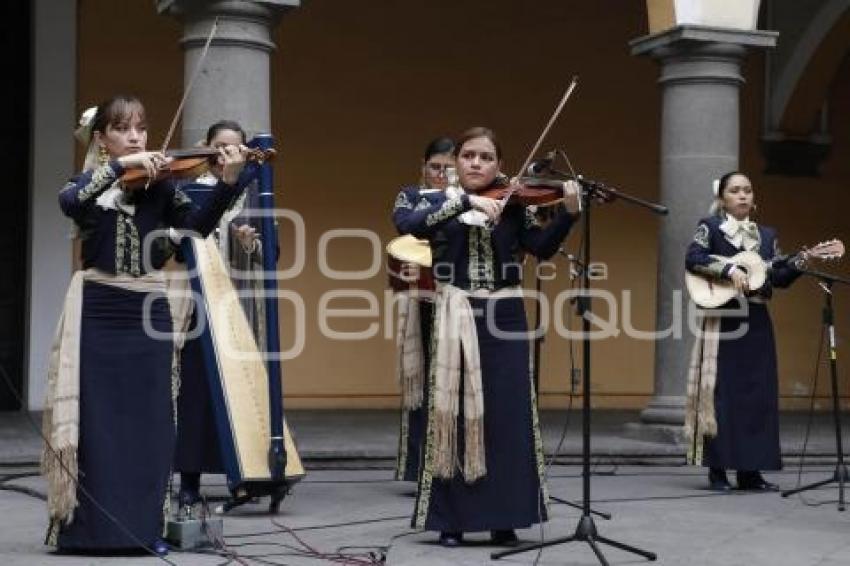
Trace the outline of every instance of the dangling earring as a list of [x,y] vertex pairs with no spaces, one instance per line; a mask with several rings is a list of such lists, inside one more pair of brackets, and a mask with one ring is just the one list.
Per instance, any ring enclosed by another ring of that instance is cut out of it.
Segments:
[[756,204],[757,203],[753,203],[751,210],[752,213],[757,213],[758,208]]
[[100,165],[106,165],[109,161],[109,156],[108,152],[105,147],[106,146],[101,145],[98,149],[98,161]]

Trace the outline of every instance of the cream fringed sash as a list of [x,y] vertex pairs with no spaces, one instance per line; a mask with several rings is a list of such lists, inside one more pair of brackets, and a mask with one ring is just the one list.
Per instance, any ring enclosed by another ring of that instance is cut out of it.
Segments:
[[[126,274],[113,275],[93,269],[76,272],[71,280],[57,326],[49,358],[47,392],[42,424],[44,437],[48,442],[42,452],[41,471],[46,476],[48,489],[48,511],[51,524],[51,531],[55,534],[59,522],[70,523],[78,503],[77,491],[80,403],[80,352],[83,288],[85,282],[93,282],[140,293],[166,292],[166,279],[162,272],[154,272],[137,278]],[[187,296],[186,304],[178,306],[170,302],[174,329],[184,329],[190,303]]]
[[715,413],[714,396],[717,374],[717,358],[719,343],[720,317],[705,314],[701,333],[694,342],[688,371],[686,409],[684,428],[684,436],[687,442],[686,462],[691,465],[702,465],[704,437],[712,438],[717,435],[717,425]]
[[483,290],[470,293],[452,285],[439,285],[436,297],[435,317],[437,344],[433,365],[435,390],[433,396],[435,404],[434,435],[435,452],[433,468],[435,477],[449,479],[454,476],[457,459],[457,421],[459,414],[460,392],[460,377],[463,372],[463,402],[465,445],[463,468],[464,480],[469,484],[486,475],[483,414],[484,407],[479,346],[473,311],[468,299],[474,297],[497,299],[516,296],[521,297],[521,291],[515,287],[490,292]]
[[420,311],[419,299],[409,293],[398,293],[399,311],[398,326],[396,340],[397,350],[397,374],[402,393],[402,405],[405,410],[414,410],[422,407],[424,382],[424,357],[421,330]]

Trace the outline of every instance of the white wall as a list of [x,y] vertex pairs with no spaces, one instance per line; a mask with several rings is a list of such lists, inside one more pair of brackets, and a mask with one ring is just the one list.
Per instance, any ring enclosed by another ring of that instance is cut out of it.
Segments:
[[60,212],[57,201],[57,191],[74,170],[74,144],[72,133],[75,125],[76,67],[76,22],[77,2],[73,0],[33,0],[33,64],[30,211],[28,246],[29,267],[27,326],[26,405],[29,410],[40,410],[43,406],[45,392],[47,359],[55,326],[70,276],[69,222]]
[[675,19],[677,24],[692,24],[750,30],[756,29],[760,0],[675,0]]

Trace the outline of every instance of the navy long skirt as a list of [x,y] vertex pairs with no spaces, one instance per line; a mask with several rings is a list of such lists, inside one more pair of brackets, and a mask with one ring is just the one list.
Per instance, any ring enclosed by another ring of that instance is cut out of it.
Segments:
[[404,481],[418,481],[421,466],[423,459],[424,442],[427,424],[428,379],[430,355],[431,331],[433,323],[434,302],[421,300],[419,304],[420,325],[423,348],[423,360],[426,379],[423,384],[423,403],[420,408],[408,411],[402,410],[402,424],[400,438],[397,477]]
[[[525,528],[546,519],[543,492],[540,481],[543,465],[536,409],[532,401],[528,338],[505,339],[493,335],[488,328],[485,319],[487,303],[491,302],[496,327],[502,332],[524,333],[528,330],[522,298],[474,299],[469,300],[476,311],[476,322],[482,366],[486,476],[472,484],[466,484],[459,471],[451,481],[438,479],[431,476],[430,456],[426,460],[419,486],[413,526],[428,530],[464,532]],[[461,414],[458,429],[458,454],[463,454],[463,419]]]
[[224,473],[223,466],[220,454],[219,439],[214,419],[212,401],[200,338],[187,341],[181,353],[181,384],[178,399],[178,417],[177,444],[175,454],[175,470],[180,472],[199,473]]
[[717,377],[715,391],[715,411],[719,434],[705,444],[706,465],[710,467],[747,471],[782,469],[779,436],[777,364],[773,327],[766,305],[750,304],[748,318],[724,317],[721,321],[721,334],[737,331],[742,323],[749,325],[747,331],[739,338],[720,341],[717,358]]
[[[58,543],[59,549],[123,549],[149,545],[162,536],[165,501],[174,443],[171,377],[172,342],[152,339],[146,335],[143,324],[145,294],[88,282],[84,287],[80,360],[80,439],[78,455],[80,477],[79,504],[71,524],[60,529]],[[172,325],[167,299],[162,295],[151,303],[148,313],[151,326],[160,332],[170,333]]]

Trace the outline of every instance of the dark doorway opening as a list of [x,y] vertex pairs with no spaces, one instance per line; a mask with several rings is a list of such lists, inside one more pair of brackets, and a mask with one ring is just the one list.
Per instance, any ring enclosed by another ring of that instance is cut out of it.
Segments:
[[29,229],[30,155],[32,21],[31,2],[12,2],[5,5],[4,16],[0,20],[0,52],[4,53],[4,88],[0,89],[0,106],[3,110],[4,119],[0,132],[3,159],[3,199],[0,205],[0,411],[15,411],[21,409],[24,381],[24,355],[27,329],[25,319],[28,282],[27,245]]

